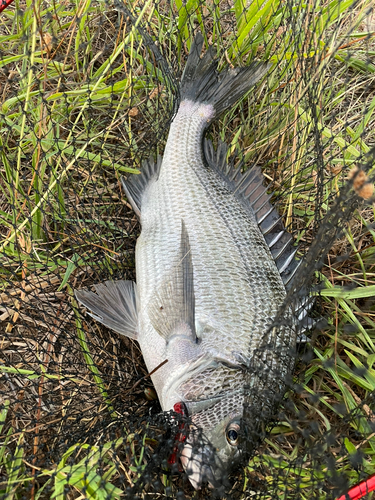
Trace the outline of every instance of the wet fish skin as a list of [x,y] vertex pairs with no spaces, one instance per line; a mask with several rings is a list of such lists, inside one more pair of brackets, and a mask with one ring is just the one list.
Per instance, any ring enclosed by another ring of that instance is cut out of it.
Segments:
[[[163,410],[169,411],[179,402],[185,403],[193,425],[180,458],[193,486],[199,489],[203,481],[218,485],[225,471],[240,458],[239,440],[228,438],[243,433],[243,415],[246,402],[256,435],[264,411],[267,415],[276,396],[282,392],[282,377],[290,368],[289,350],[295,343],[295,335],[286,328],[274,333],[269,327],[285,297],[285,287],[274,259],[261,231],[251,204],[241,201],[230,180],[215,168],[209,167],[203,157],[203,136],[207,126],[267,72],[268,64],[255,63],[248,68],[228,70],[219,78],[211,49],[200,59],[203,37],[197,34],[191,49],[181,84],[182,101],[171,125],[163,159],[156,162],[148,161],[141,177],[125,181],[124,186],[128,199],[140,217],[142,230],[136,244],[136,290],[129,281],[119,285],[106,283],[111,299],[107,304],[112,316],[105,312],[106,290],[103,284],[99,290],[99,298],[90,292],[76,292],[77,298],[93,312],[95,318],[120,332],[138,340],[149,372],[160,366],[153,374],[152,378]],[[121,301],[129,295],[135,299],[137,317],[134,321],[134,308],[125,308]],[[201,429],[210,444],[205,444],[194,429]],[[127,333],[119,327],[122,317],[126,317]]]
[[[274,261],[254,216],[247,213],[216,173],[203,165],[201,141],[204,129],[214,113],[210,106],[182,102],[176,117],[172,123],[158,181],[150,184],[143,196],[141,221],[142,231],[136,246],[137,281],[141,304],[149,304],[155,292],[169,277],[170,266],[178,252],[182,219],[189,235],[194,272],[194,281],[197,334],[201,351],[208,355],[224,357],[228,363],[237,364],[236,352],[250,357],[249,345],[255,348],[262,342],[264,334],[285,295],[285,289]],[[154,329],[146,313],[140,315],[142,334],[141,345],[146,361],[157,366],[164,356],[162,340],[155,339]],[[166,367],[155,374],[154,382],[160,394],[166,381],[164,371],[170,372],[170,367]],[[171,407],[172,403],[165,395],[162,399],[162,405]],[[150,349],[155,343],[160,344],[160,349]],[[156,350],[160,358],[155,360]]]
[[[197,336],[200,340],[200,350],[208,355],[225,357],[230,363],[236,363],[236,352],[248,355],[249,345],[258,346],[265,332],[285,295],[285,289],[274,261],[254,217],[249,215],[215,172],[204,167],[201,144],[203,132],[214,113],[210,106],[182,102],[176,117],[172,123],[158,180],[150,184],[143,196],[141,217],[142,231],[136,246],[137,282],[141,306],[149,304],[155,292],[169,277],[170,266],[178,252],[182,219],[186,226],[190,241],[194,272]],[[162,339],[155,337],[153,328],[147,314],[142,313],[139,318],[142,333],[141,346],[147,364],[156,366],[162,362],[165,356]],[[154,381],[158,393],[163,393],[166,374],[170,374],[170,367],[166,366],[155,374]],[[174,406],[165,394],[161,402],[164,408]]]

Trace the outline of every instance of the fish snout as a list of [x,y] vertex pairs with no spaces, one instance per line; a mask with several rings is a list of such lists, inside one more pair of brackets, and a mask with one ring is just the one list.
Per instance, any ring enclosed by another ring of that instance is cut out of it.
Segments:
[[182,465],[193,487],[197,490],[201,489],[203,483],[207,482],[212,489],[216,489],[223,485],[223,480],[225,473],[224,469],[218,461],[213,448],[206,445],[199,446],[188,441],[182,450],[180,457]]

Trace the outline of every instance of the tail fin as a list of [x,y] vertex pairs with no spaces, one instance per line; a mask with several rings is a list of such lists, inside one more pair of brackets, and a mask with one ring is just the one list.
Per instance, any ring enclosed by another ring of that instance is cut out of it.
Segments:
[[180,86],[181,99],[210,104],[215,108],[216,116],[220,115],[223,111],[230,107],[266,74],[271,65],[263,62],[252,62],[248,67],[226,68],[220,74],[217,70],[218,61],[214,58],[215,48],[211,45],[202,58],[200,56],[203,44],[203,38],[202,33],[198,32],[192,44],[191,48],[183,74]]

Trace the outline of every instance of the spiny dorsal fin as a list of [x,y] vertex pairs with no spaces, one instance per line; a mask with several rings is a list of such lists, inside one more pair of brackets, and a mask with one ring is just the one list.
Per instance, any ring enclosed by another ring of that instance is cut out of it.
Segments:
[[107,281],[104,283],[95,285],[95,289],[97,293],[83,290],[76,290],[75,295],[78,301],[90,310],[89,315],[109,328],[121,334],[133,339],[137,340],[138,332],[138,328],[136,288],[136,284],[131,281],[119,280],[121,281]]
[[193,270],[190,245],[187,231],[184,223],[182,220],[180,247],[179,252],[168,277],[162,284],[156,293],[148,309],[150,319],[156,331],[168,342],[172,336],[176,334],[176,328],[182,325],[186,325],[185,331],[189,331],[194,342],[196,338],[195,327],[195,304],[194,287]]
[[228,152],[228,146],[220,140],[216,152],[211,141],[205,138],[203,147],[205,158],[209,166],[217,172],[242,204],[246,210],[250,210],[255,216],[261,230],[270,249],[286,288],[290,283],[301,261],[296,261],[295,256],[297,249],[293,244],[293,239],[286,229],[279,214],[270,202],[271,196],[267,194],[267,187],[263,185],[264,177],[259,166],[254,166],[245,173],[241,173],[241,164],[236,168],[229,164],[227,160]]
[[155,179],[157,180],[159,174],[162,161],[162,157],[158,156],[157,161],[152,158],[148,158],[146,161],[142,162],[141,174],[132,174],[126,181],[122,176],[121,180],[126,196],[137,216],[140,218],[141,212],[142,197],[145,190],[151,180]]

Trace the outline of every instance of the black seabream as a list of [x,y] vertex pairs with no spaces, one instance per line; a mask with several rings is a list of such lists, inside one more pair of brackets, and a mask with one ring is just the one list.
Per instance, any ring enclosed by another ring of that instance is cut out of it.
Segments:
[[[225,69],[218,73],[212,45],[202,57],[203,37],[199,32],[193,41],[180,86],[181,103],[171,125],[163,159],[145,161],[141,174],[123,181],[126,196],[140,219],[142,228],[136,247],[136,270],[137,284],[127,281],[107,282],[96,286],[96,292],[76,291],[77,299],[90,310],[92,316],[110,328],[139,342],[149,372],[168,360],[151,376],[163,410],[168,411],[182,403],[193,424],[181,454],[181,461],[193,486],[198,489],[205,480],[214,486],[219,483],[224,473],[240,457],[241,437],[258,428],[257,419],[273,398],[272,394],[282,394],[282,376],[291,368],[288,353],[296,344],[296,334],[287,328],[271,328],[272,322],[286,295],[286,288],[298,264],[294,258],[295,250],[278,214],[270,204],[260,169],[256,166],[243,174],[227,164],[228,147],[221,142],[216,150],[203,136],[210,123],[239,99],[268,72],[269,64],[255,61],[246,67]],[[210,445],[201,443],[197,428],[201,430]],[[244,383],[244,373],[250,374]]]

